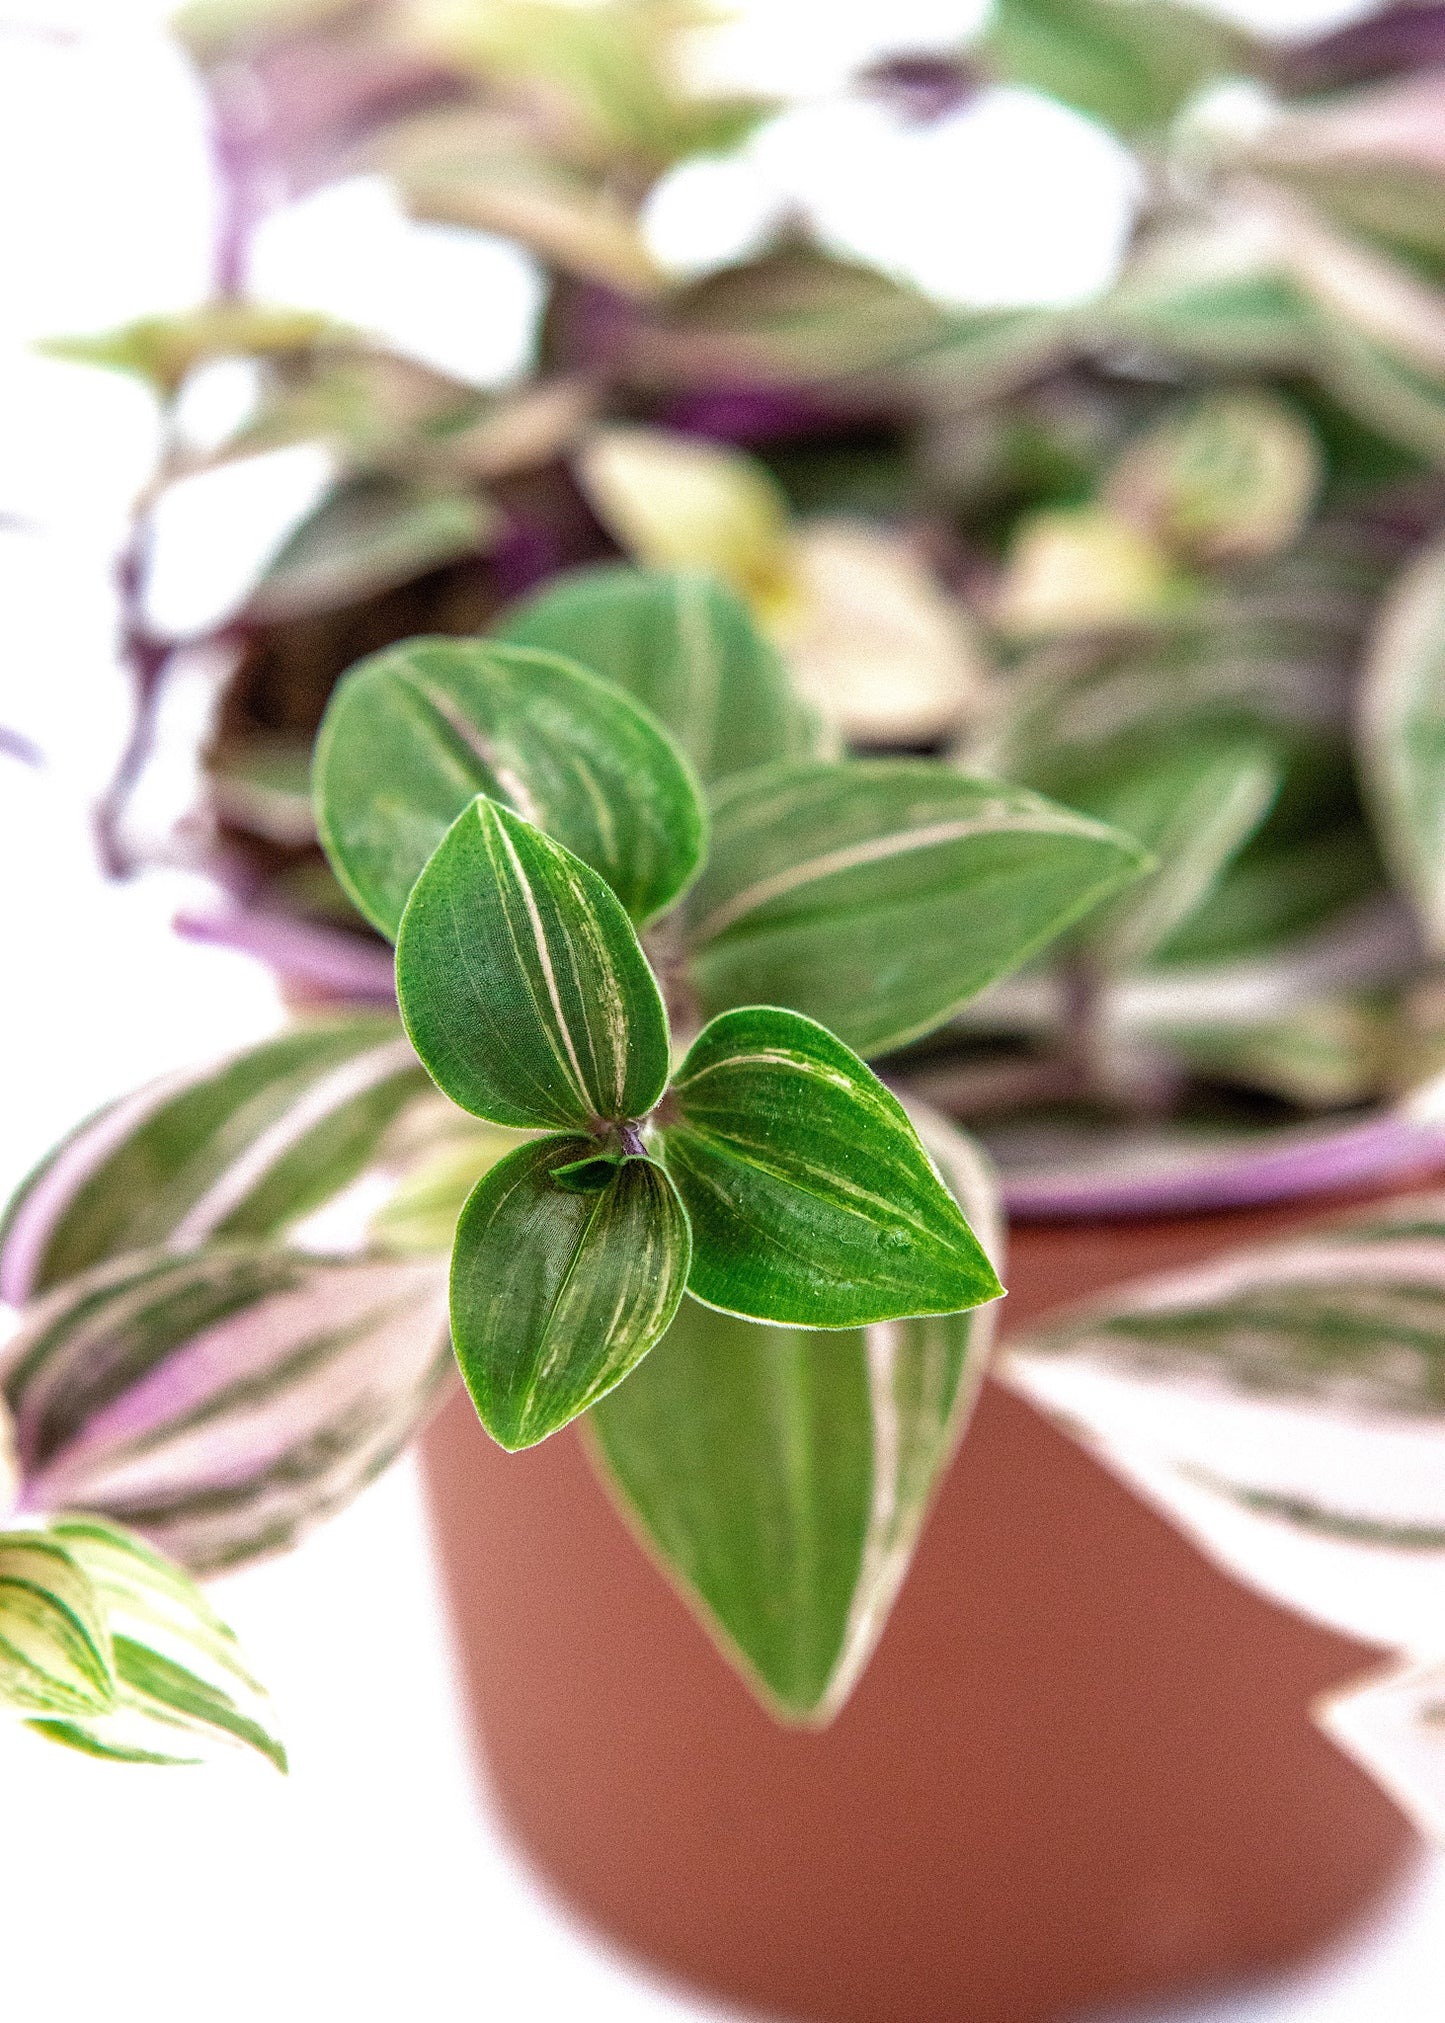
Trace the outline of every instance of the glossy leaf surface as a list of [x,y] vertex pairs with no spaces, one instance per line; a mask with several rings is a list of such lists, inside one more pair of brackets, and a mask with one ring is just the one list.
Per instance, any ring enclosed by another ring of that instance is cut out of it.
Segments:
[[1437,954],[1445,950],[1445,548],[1436,547],[1417,560],[1407,571],[1385,607],[1368,664],[1362,700],[1362,762],[1385,848],[1396,872],[1414,903],[1429,943]]
[[775,648],[761,635],[743,601],[721,583],[697,571],[644,571],[608,565],[573,573],[508,613],[499,632],[505,640],[570,656],[616,683],[657,715],[706,781],[779,760],[814,756],[823,734],[813,712],[792,693],[787,672]]
[[305,1025],[223,1062],[155,1082],[102,1111],[75,1130],[21,1185],[0,1224],[0,1295],[15,1305],[112,1257],[160,1244],[187,1250],[217,1237],[257,1238],[277,1233],[338,1192],[364,1168],[397,1115],[428,1090],[426,1080],[394,1019],[359,1017]]
[[667,1329],[687,1281],[691,1245],[687,1219],[668,1175],[648,1158],[632,1156],[612,1165],[598,1158],[595,1139],[549,1137],[518,1149],[492,1169],[471,1195],[458,1224],[451,1279],[452,1326],[458,1360],[482,1423],[501,1445],[514,1450],[535,1444],[564,1425],[618,1383]]
[[180,1257],[164,1250],[133,1254],[71,1282],[27,1309],[8,1350],[5,1390],[13,1413],[24,1509],[84,1508],[132,1526],[195,1571],[209,1572],[287,1548],[312,1524],[342,1507],[395,1457],[428,1412],[450,1367],[444,1266],[439,1260],[330,1260],[260,1243],[216,1245]]
[[[766,1327],[709,1309],[688,1298],[659,1347],[588,1416],[589,1443],[626,1514],[731,1660],[773,1709],[792,1719],[827,1720],[841,1707],[876,1644],[904,1576],[935,1489],[953,1453],[982,1374],[997,1308],[827,1332]],[[942,1121],[918,1110],[914,1120],[960,1206],[996,1261],[1000,1257],[991,1179],[967,1139]]]
[[249,1747],[284,1773],[287,1754],[274,1733],[264,1691],[247,1670],[235,1638],[192,1580],[130,1533],[90,1517],[62,1517],[49,1530],[87,1576],[105,1616],[114,1656],[115,1690],[113,1707],[82,1719],[38,1721],[33,1724],[50,1739],[110,1760],[157,1764],[191,1763],[213,1754],[217,1745]]
[[568,851],[498,803],[479,797],[449,830],[415,886],[398,938],[397,979],[402,1012],[415,1047],[439,1087],[464,1109],[497,1123],[519,1127],[588,1127],[596,1121],[642,1118],[662,1094],[670,1065],[667,1021],[657,986],[622,906],[602,879]]
[[782,1324],[838,1328],[926,1313],[949,1313],[996,1298],[1002,1289],[986,1256],[945,1188],[900,1104],[861,1060],[817,1024],[789,1011],[752,1007],[722,1015],[704,1030],[675,1076],[670,1096],[678,1118],[663,1130],[664,1157],[693,1224],[693,1260],[688,1289],[712,1307]]
[[1232,1571],[1280,1601],[1364,1640],[1407,1647],[1436,1632],[1445,1596],[1445,1196],[1402,1197],[1272,1247],[1232,1252],[1194,1270],[1129,1287],[1010,1347],[1002,1368],[1007,1380],[1095,1447],[1106,1462]]
[[479,793],[503,803],[564,845],[607,881],[634,919],[645,920],[674,900],[696,870],[704,848],[705,816],[690,768],[655,722],[607,683],[557,655],[486,641],[427,637],[386,649],[352,669],[333,695],[317,740],[315,770],[319,828],[331,862],[361,911],[393,939],[413,884],[449,827]]
[[87,1574],[60,1542],[37,1530],[0,1533],[0,1707],[27,1714],[80,1715],[108,1709],[115,1697],[115,1674],[110,1635],[102,1608]]
[[1136,875],[1148,860],[1129,838],[1023,790],[916,761],[873,761],[772,768],[727,784],[715,796],[711,856],[689,899],[690,972],[704,1009],[714,1013],[742,1003],[779,1003],[808,1014],[864,1055],[882,1053],[936,1027],[992,981],[1014,969],[1108,893]]

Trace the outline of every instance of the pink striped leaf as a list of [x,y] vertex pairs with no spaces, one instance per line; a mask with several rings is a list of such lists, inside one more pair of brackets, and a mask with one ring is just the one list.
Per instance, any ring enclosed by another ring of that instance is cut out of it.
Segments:
[[342,1507],[393,1459],[427,1415],[451,1369],[444,1259],[325,1258],[262,1243],[231,1243],[179,1255],[164,1248],[129,1255],[68,1283],[27,1309],[9,1349],[5,1390],[14,1418],[23,1511],[82,1509],[123,1522],[194,1571],[209,1572],[289,1548],[308,1527]]
[[1000,1365],[1003,1378],[1097,1451],[1111,1468],[1229,1570],[1277,1600],[1358,1638],[1403,1650],[1424,1648],[1445,1618],[1445,1194],[1404,1196],[1273,1245],[1227,1253],[1191,1270],[1126,1287],[1010,1346]]

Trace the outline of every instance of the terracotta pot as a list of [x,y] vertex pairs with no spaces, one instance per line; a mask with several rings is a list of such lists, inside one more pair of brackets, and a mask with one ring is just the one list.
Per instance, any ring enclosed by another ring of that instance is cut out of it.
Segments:
[[[1369,1664],[1371,1652],[1286,1614],[1231,1582],[1021,1401],[988,1385],[876,1657],[835,1726],[818,1735],[777,1728],[756,1707],[610,1507],[571,1435],[511,1459],[490,1445],[461,1399],[436,1424],[425,1444],[430,1493],[480,1747],[504,1818],[544,1876],[604,1933],[701,1988],[771,2013],[832,2023],[1031,2023],[1260,1974],[1305,1956],[1367,1907],[1398,1869],[1410,1840],[1399,1814],[1308,1722],[1308,1702]],[[1013,1327],[1072,1297],[1318,1216],[1318,1207],[1140,1224],[1024,1228],[1013,1235],[1008,1310]]]

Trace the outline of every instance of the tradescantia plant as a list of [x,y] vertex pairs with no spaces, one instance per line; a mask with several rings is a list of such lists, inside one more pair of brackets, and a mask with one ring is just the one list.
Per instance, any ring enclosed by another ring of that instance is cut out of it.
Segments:
[[[316,820],[339,878],[365,916],[394,941],[405,1034],[376,1016],[304,1026],[214,1071],[142,1091],[82,1126],[21,1188],[0,1231],[0,1273],[23,1319],[9,1365],[24,1509],[76,1505],[133,1526],[201,1572],[284,1546],[364,1484],[426,1415],[453,1349],[480,1418],[504,1448],[527,1447],[588,1412],[606,1478],[774,1706],[813,1719],[836,1708],[871,1649],[980,1374],[999,1243],[987,1170],[960,1134],[904,1104],[864,1060],[933,1029],[1149,866],[1130,837],[1033,794],[928,761],[836,758],[737,600],[704,579],[602,571],[517,614],[515,633],[591,634],[605,669],[509,639],[411,641],[361,662],[336,691],[316,744]],[[731,723],[716,678],[727,654],[754,704],[752,725]],[[830,1544],[811,1574],[795,1557],[821,1534]],[[374,1189],[359,1229],[337,1214]],[[777,733],[790,757],[757,764]]]
[[[691,11],[662,4],[232,5],[181,17],[214,116],[222,204],[214,301],[60,348],[150,383],[168,428],[121,579],[139,730],[100,826],[117,861],[149,710],[186,643],[156,636],[141,596],[154,495],[184,477],[299,441],[325,445],[334,480],[211,642],[231,668],[207,760],[208,859],[232,905],[189,929],[252,948],[302,985],[369,1002],[90,1119],[20,1191],[0,1239],[0,1273],[29,1347],[9,1364],[22,1511],[89,1510],[205,1573],[287,1545],[384,1467],[440,1396],[454,1357],[493,1437],[523,1448],[574,1419],[632,1524],[770,1706],[793,1720],[835,1713],[876,1640],[989,1355],[1003,1220],[1234,1206],[1408,1174],[1440,1153],[1445,296],[1440,292],[1439,9],[1398,9],[1314,42],[1272,46],[1182,5],[999,0],[971,48],[879,67],[855,91],[923,132],[1006,86],[1036,91],[1105,127],[1135,157],[1139,215],[1115,278],[1089,302],[969,310],[831,249],[802,220],[701,280],[668,275],[648,246],[647,206],[678,165],[744,145],[768,112],[681,85]],[[1324,1717],[1398,1788],[1428,1785],[1441,1601],[1439,1204],[1414,1202],[1111,1301],[1007,1348],[994,1365],[1232,1568],[1284,1601],[1407,1654],[1407,1667]],[[508,235],[539,261],[548,299],[530,379],[480,390],[354,331],[250,298],[246,250],[265,207],[359,171],[384,175],[413,216]],[[244,358],[255,376],[253,411],[219,446],[187,443],[185,395],[212,363]]]
[[[998,1277],[898,1101],[862,1060],[932,1029],[1145,864],[1128,837],[1031,795],[925,763],[801,759],[722,776],[707,802],[693,765],[660,720],[608,680],[538,646],[422,639],[362,662],[335,692],[315,755],[318,826],[338,876],[373,924],[396,938],[397,996],[410,1039],[438,1087],[464,1111],[494,1125],[547,1134],[515,1150],[481,1181],[460,1214],[451,1271],[452,1338],[479,1416],[504,1447],[531,1445],[607,1394],[666,1332],[684,1292],[716,1311],[780,1326],[849,1329],[968,1310],[998,1295]],[[690,645],[667,707],[707,758],[705,721],[716,618],[752,651],[754,688],[773,688],[772,719],[790,715],[781,671],[719,591],[685,580],[604,576],[560,592],[563,629],[602,636],[618,608]],[[548,609],[533,608],[522,627],[533,640],[547,631]]]

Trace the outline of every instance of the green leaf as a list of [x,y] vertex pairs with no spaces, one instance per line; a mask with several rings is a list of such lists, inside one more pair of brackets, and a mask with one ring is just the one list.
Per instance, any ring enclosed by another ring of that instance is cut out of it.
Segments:
[[354,1017],[302,1026],[223,1062],[153,1083],[80,1124],[22,1183],[0,1223],[0,1295],[15,1305],[110,1258],[163,1243],[186,1250],[216,1237],[261,1237],[277,1233],[341,1191],[368,1163],[397,1116],[427,1091],[427,1082],[394,1019]]
[[244,1665],[236,1639],[188,1576],[131,1534],[88,1516],[55,1520],[50,1532],[88,1575],[106,1613],[113,1644],[117,1682],[114,1707],[91,1719],[32,1723],[51,1739],[111,1760],[159,1764],[195,1762],[218,1744],[248,1746],[285,1773],[287,1753],[272,1732],[265,1694]]
[[630,295],[648,296],[660,290],[664,276],[652,254],[636,213],[601,179],[518,143],[515,136],[489,133],[465,113],[412,121],[384,146],[383,155],[409,213],[417,219],[505,236],[538,256],[545,264]]
[[244,616],[251,624],[276,624],[343,607],[405,584],[442,565],[486,552],[501,524],[495,509],[475,493],[381,475],[364,475],[344,480],[298,525],[272,560],[246,604]]
[[[625,1514],[755,1691],[784,1718],[826,1722],[841,1707],[877,1642],[906,1571],[931,1500],[953,1453],[983,1372],[997,1307],[829,1333],[767,1327],[718,1313],[687,1299],[660,1345],[588,1418],[589,1447]],[[997,1256],[997,1219],[991,1179],[966,1138],[921,1110],[914,1118],[962,1210]]]
[[501,637],[513,643],[568,655],[608,678],[653,711],[708,782],[772,761],[815,756],[824,735],[811,710],[793,693],[780,655],[758,630],[744,601],[721,583],[697,571],[641,571],[622,565],[604,565],[570,574],[513,609],[498,628]]
[[1051,783],[1066,801],[1132,835],[1155,856],[1159,868],[1097,911],[1084,924],[1079,937],[1099,964],[1115,971],[1138,967],[1186,920],[1267,815],[1281,784],[1281,767],[1269,741],[1246,734],[1144,742],[1129,752],[1111,754],[1115,761],[1086,782]]
[[1385,604],[1367,664],[1361,700],[1361,766],[1386,854],[1415,907],[1432,951],[1445,954],[1445,545],[1436,545],[1411,564]]
[[441,15],[438,46],[495,91],[499,83],[549,107],[549,122],[561,125],[579,152],[608,164],[647,165],[655,172],[668,162],[695,152],[725,152],[738,145],[763,112],[763,105],[687,85],[684,50],[687,32],[707,17],[693,5],[659,7],[654,0],[616,0],[604,7],[561,11],[548,0],[491,0],[488,6],[457,9]]
[[[452,1268],[452,1328],[458,1361],[482,1423],[498,1443],[512,1451],[532,1445],[558,1430],[621,1381],[667,1329],[686,1285],[691,1248],[687,1218],[669,1176],[649,1158],[631,1155],[608,1167],[591,1138],[549,1137],[511,1153],[481,1181],[460,1217]],[[577,1187],[579,1165],[591,1169],[587,1186]]]
[[0,1706],[27,1714],[78,1715],[104,1710],[115,1700],[115,1677],[111,1641],[101,1603],[85,1570],[62,1545],[38,1530],[0,1533]]
[[401,1008],[414,1046],[439,1087],[465,1110],[497,1123],[520,1127],[589,1128],[600,1122],[643,1118],[665,1087],[670,1059],[667,1023],[660,993],[623,908],[606,883],[568,850],[498,803],[479,796],[450,828],[414,888],[398,937],[397,976]]
[[1001,1371],[1012,1385],[1099,1451],[1103,1459],[1230,1569],[1279,1600],[1369,1641],[1410,1647],[1435,1634],[1445,1553],[1445,1195],[1402,1196],[1271,1246],[1228,1252],[1192,1270],[1126,1287],[1010,1346]]
[[1043,91],[1129,136],[1165,125],[1204,85],[1219,77],[1246,75],[1255,66],[1254,46],[1241,31],[1203,11],[1158,0],[997,0],[979,50],[991,75]]
[[460,1212],[480,1178],[518,1144],[518,1134],[477,1121],[449,1106],[458,1129],[451,1129],[407,1162],[401,1179],[367,1226],[370,1242],[391,1255],[450,1255]]
[[1342,406],[1391,441],[1438,468],[1445,464],[1445,358],[1423,366],[1402,349],[1376,342],[1336,320],[1325,328],[1317,377]]
[[213,1571],[287,1548],[315,1523],[343,1507],[395,1457],[430,1411],[452,1366],[446,1322],[446,1266],[438,1259],[325,1258],[261,1243],[213,1245],[180,1256],[165,1250],[134,1253],[71,1281],[26,1309],[8,1351],[5,1386],[27,1507],[94,1511],[134,1527],[194,1571]]
[[223,823],[293,851],[315,844],[316,831],[311,792],[311,751],[309,742],[298,737],[261,733],[212,751],[207,761],[210,804]]
[[719,576],[751,600],[765,606],[787,598],[791,574],[788,501],[776,479],[758,459],[733,446],[649,425],[616,423],[593,431],[574,458],[574,472],[595,515],[620,546],[639,563],[661,569],[701,570]]
[[1226,868],[1214,886],[1157,952],[1157,960],[1171,964],[1210,964],[1258,955],[1281,955],[1299,938],[1340,918],[1361,901],[1381,893],[1380,864],[1368,832],[1359,821],[1329,825],[1301,838],[1275,839],[1268,823]]
[[1278,396],[1261,391],[1229,391],[1197,399],[1165,417],[1130,443],[1108,477],[1105,501],[1134,522],[1150,527],[1172,549],[1209,564],[1267,556],[1288,548],[1296,541],[1320,489],[1324,469],[1319,444],[1302,411]]
[[99,335],[50,339],[39,347],[48,355],[124,372],[147,381],[162,395],[174,395],[195,368],[211,360],[228,357],[274,358],[308,351],[321,343],[349,337],[347,329],[312,311],[222,300],[171,315],[143,318]]
[[385,650],[354,666],[332,696],[316,743],[315,787],[320,835],[338,875],[367,919],[393,939],[415,880],[448,828],[479,793],[506,804],[558,840],[607,881],[633,917],[643,922],[673,901],[695,873],[705,848],[706,818],[689,764],[651,717],[597,676],[558,655],[484,641],[424,637]]
[[1232,154],[1249,169],[1291,187],[1349,231],[1379,238],[1429,259],[1445,253],[1445,178],[1437,151],[1429,145],[1442,117],[1438,70],[1423,69],[1344,92],[1279,107],[1257,134],[1241,138]]
[[715,794],[711,858],[689,897],[690,974],[705,1013],[748,1002],[782,1004],[804,1011],[865,1056],[885,1052],[940,1025],[988,984],[1011,971],[1105,896],[1147,867],[1148,858],[1130,838],[1018,788],[953,772],[938,763],[884,760],[771,768],[726,784]]
[[1104,344],[1141,346],[1170,357],[1233,373],[1305,371],[1314,363],[1319,346],[1319,320],[1303,288],[1265,241],[1259,248],[1224,229],[1190,227],[1162,231],[1129,261],[1115,289],[1097,305],[1074,313],[1074,323]]
[[688,1290],[712,1307],[784,1325],[841,1328],[915,1315],[955,1312],[999,1297],[1002,1287],[897,1100],[851,1051],[813,1021],[783,1009],[749,1008],[715,1018],[691,1048],[669,1091],[676,1118],[662,1132],[663,1155],[692,1222],[694,1250]]
[[954,317],[916,289],[892,280],[871,266],[843,262],[806,245],[790,246],[720,271],[668,296],[663,314],[644,337],[647,375],[691,387],[718,383],[809,385],[894,366],[928,353],[973,318]]

